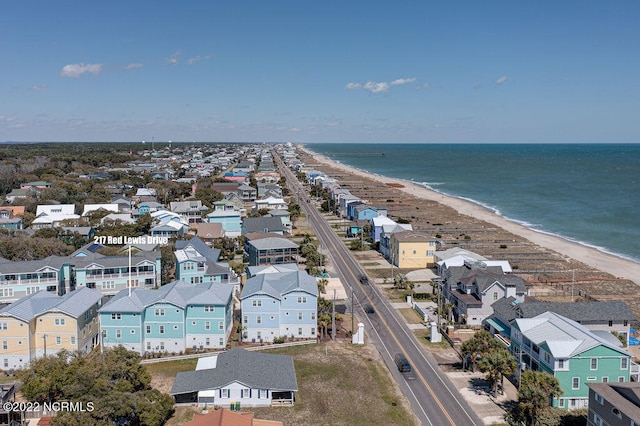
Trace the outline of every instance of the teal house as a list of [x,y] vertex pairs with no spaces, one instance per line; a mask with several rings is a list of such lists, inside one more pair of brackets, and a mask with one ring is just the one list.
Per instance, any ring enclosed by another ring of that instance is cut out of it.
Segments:
[[233,284],[237,286],[235,291],[239,291],[240,280],[227,263],[218,262],[218,258],[221,250],[210,247],[199,238],[195,237],[190,240],[180,240],[176,241],[176,250],[174,254],[176,262],[176,279],[194,285],[198,285],[204,283],[218,283]]
[[563,394],[559,397],[549,401],[556,408],[567,409],[587,408],[589,398],[589,384],[607,382],[629,382],[637,366],[631,363],[631,355],[623,349],[619,340],[608,331],[591,331],[574,321],[552,312],[546,312],[532,318],[516,318],[511,325],[511,351],[520,362],[523,368],[545,372],[558,378]]
[[107,347],[122,345],[128,349],[142,354],[163,352],[176,353],[192,350],[218,349],[226,347],[232,328],[233,300],[232,302],[233,285],[212,283],[193,286],[182,281],[175,281],[156,290],[138,288],[131,290],[122,290],[99,310],[102,346]]

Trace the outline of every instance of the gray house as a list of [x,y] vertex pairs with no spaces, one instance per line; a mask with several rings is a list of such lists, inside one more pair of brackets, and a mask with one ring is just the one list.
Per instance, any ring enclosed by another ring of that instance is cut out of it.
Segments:
[[243,220],[242,225],[242,234],[246,234],[255,232],[276,233],[283,236],[286,229],[281,218],[279,217],[273,217],[263,216],[265,217],[250,218],[248,217]]
[[625,425],[636,426],[640,425],[640,383],[635,382],[611,383],[606,382],[602,383],[588,383],[589,391],[587,426],[601,425]]
[[245,244],[245,250],[248,257],[249,266],[296,263],[299,252],[299,246],[295,243],[285,238],[277,237],[268,237],[259,239],[247,240]]
[[171,392],[175,399],[176,403],[193,403],[213,405],[227,407],[234,403],[243,407],[266,407],[276,404],[294,404],[294,394],[298,388],[292,356],[251,352],[241,348],[236,348],[197,363],[204,369],[187,372],[181,372],[177,374]]

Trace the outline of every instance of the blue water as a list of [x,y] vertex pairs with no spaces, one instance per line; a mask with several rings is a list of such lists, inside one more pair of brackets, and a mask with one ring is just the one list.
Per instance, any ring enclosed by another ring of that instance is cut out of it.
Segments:
[[380,175],[414,181],[446,194],[471,200],[493,210],[498,214],[539,231],[551,233],[640,263],[640,144],[365,144],[307,144],[309,149],[345,164]]

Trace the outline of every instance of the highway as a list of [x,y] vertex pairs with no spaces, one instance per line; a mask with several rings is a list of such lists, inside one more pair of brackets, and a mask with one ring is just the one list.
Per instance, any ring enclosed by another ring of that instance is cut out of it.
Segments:
[[[317,209],[314,203],[305,201],[309,199],[302,185],[293,173],[282,161],[274,149],[272,154],[293,194],[300,194],[303,198],[300,204],[324,249],[328,253],[337,273],[348,291],[353,291],[356,301],[356,313],[365,325],[365,335],[377,348],[395,380],[409,401],[413,411],[423,426],[482,425],[483,423],[471,409],[446,376],[440,370],[434,357],[422,348],[406,325],[402,317],[390,304],[374,284],[362,284],[359,279],[365,273],[355,258]],[[392,359],[396,353],[404,354],[413,367],[413,373],[400,373]],[[374,309],[375,313],[367,313],[362,309],[366,305],[371,305]]]

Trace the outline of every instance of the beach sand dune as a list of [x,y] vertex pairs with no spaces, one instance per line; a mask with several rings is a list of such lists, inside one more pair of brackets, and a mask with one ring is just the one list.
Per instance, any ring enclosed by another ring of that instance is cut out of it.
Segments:
[[410,220],[415,229],[436,236],[448,248],[457,246],[471,250],[492,259],[505,259],[510,261],[515,272],[534,284],[531,294],[538,295],[546,293],[553,295],[572,293],[599,300],[626,300],[636,315],[640,318],[640,264],[552,235],[536,231],[504,218],[475,203],[443,194],[413,183],[368,173],[331,160],[324,156],[312,152],[302,146],[297,146],[306,164],[320,170],[337,179],[340,185],[371,204],[383,204],[388,208],[390,217],[402,217]]

